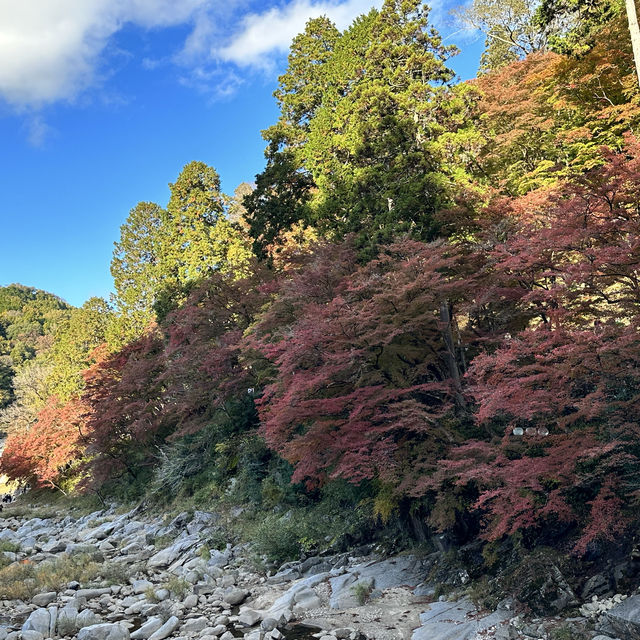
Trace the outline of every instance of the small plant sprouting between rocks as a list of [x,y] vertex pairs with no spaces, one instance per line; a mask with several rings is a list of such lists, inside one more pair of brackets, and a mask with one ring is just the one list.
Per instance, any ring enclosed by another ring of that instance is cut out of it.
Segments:
[[146,600],[150,603],[156,604],[161,601],[160,600],[157,594],[155,589],[151,586],[146,589],[144,593]]
[[176,576],[172,576],[165,584],[166,589],[170,591],[175,596],[180,599],[184,598],[190,590],[190,583],[183,579]]
[[12,542],[8,540],[2,540],[0,543],[0,552],[8,552],[15,553],[19,551],[20,545],[17,543]]
[[156,549],[160,550],[168,547],[175,541],[175,536],[169,535],[165,535],[161,536],[158,536],[153,540],[153,544]]
[[353,586],[351,590],[357,601],[359,605],[364,605],[369,599],[373,590],[373,586],[371,582],[359,582]]

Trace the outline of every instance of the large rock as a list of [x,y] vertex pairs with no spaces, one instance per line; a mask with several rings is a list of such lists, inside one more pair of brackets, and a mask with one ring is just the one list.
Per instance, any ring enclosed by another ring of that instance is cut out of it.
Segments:
[[45,607],[55,601],[57,597],[57,592],[48,592],[46,593],[42,593],[35,595],[32,599],[33,604],[39,607]]
[[351,607],[357,605],[354,589],[358,578],[354,572],[350,572],[331,579],[330,582],[331,588],[330,607],[334,609],[342,609]]
[[117,623],[104,623],[85,627],[78,632],[77,640],[129,640],[130,636],[126,627]]
[[206,617],[202,616],[203,617],[195,618],[191,619],[185,622],[181,629],[181,633],[191,634],[195,634],[204,630],[208,625],[208,621]]
[[76,627],[79,629],[90,626],[97,625],[101,623],[101,621],[97,614],[90,609],[86,609],[79,613],[76,619]]
[[77,629],[76,622],[78,615],[78,609],[75,607],[67,605],[58,612],[57,625],[57,632],[59,636],[73,635]]
[[479,614],[472,603],[467,598],[457,602],[435,602],[430,605],[428,610],[420,615],[421,626],[413,632],[412,640],[476,640],[482,633],[488,637],[505,625],[509,618],[509,614],[501,610],[485,616]]
[[345,574],[330,579],[331,589],[330,607],[336,609],[343,609],[355,606],[359,603],[355,591],[359,585],[369,590],[375,589],[380,591],[390,588],[402,586],[414,587],[422,582],[427,572],[422,561],[414,556],[403,556],[381,560],[373,560],[353,567]]
[[185,598],[183,602],[183,606],[188,609],[190,609],[198,605],[198,596],[194,594],[190,594]]
[[315,587],[332,576],[326,572],[302,579],[296,582],[282,595],[274,602],[268,612],[268,616],[278,620],[286,612],[290,612],[295,604],[295,598],[297,593]]
[[106,588],[94,588],[80,589],[76,591],[76,597],[80,598],[84,597],[88,600],[112,593],[110,587]]
[[[149,640],[163,640],[173,633],[179,624],[179,620],[176,616],[172,616],[156,631],[149,637]],[[78,638],[78,640],[83,640],[79,638]]]
[[117,521],[108,521],[95,528],[83,531],[80,535],[79,538],[84,541],[92,538],[96,540],[103,540],[114,531],[117,525]]
[[541,549],[529,555],[526,562],[519,563],[510,579],[514,585],[513,596],[522,603],[528,606],[537,617],[544,617],[558,614],[565,609],[577,606],[579,602],[569,583],[561,571],[562,562],[557,553]]
[[133,590],[135,594],[144,594],[147,590],[152,589],[154,585],[149,581],[144,579],[139,580],[133,580],[132,583]]
[[359,580],[366,580],[371,579],[376,589],[383,590],[394,587],[404,586],[415,587],[425,579],[425,569],[421,560],[414,556],[408,555],[368,563],[354,567],[352,571],[356,574]]
[[640,640],[640,595],[635,595],[628,598],[618,605],[608,611],[605,616],[611,627],[620,637],[626,640]]
[[90,555],[94,557],[98,557],[100,555],[97,546],[93,544],[81,543],[68,543],[65,549],[65,553],[69,555],[81,554],[85,554]]
[[231,605],[237,605],[243,603],[249,595],[249,591],[239,588],[233,588],[224,594],[224,600]]
[[70,540],[60,539],[53,539],[42,545],[42,551],[48,553],[60,553],[64,551],[70,543]]
[[48,609],[50,616],[50,620],[48,637],[54,638],[55,632],[57,625],[58,614],[59,610],[58,606],[52,606]]
[[226,567],[229,563],[231,556],[230,551],[226,550],[225,551],[213,550],[211,552],[211,556],[207,563],[208,567],[213,567],[222,568]]
[[148,561],[146,566],[150,569],[155,569],[168,567],[177,561],[184,552],[190,549],[200,542],[199,536],[193,535],[180,538],[171,545],[155,554]]
[[6,528],[0,531],[0,541],[9,541],[15,543],[19,543],[20,539],[18,535],[11,529]]
[[321,601],[314,589],[309,587],[307,587],[295,593],[294,599],[293,612],[297,615],[313,609],[319,608],[321,605]]
[[252,627],[262,620],[262,614],[256,610],[250,609],[244,609],[239,613],[238,618],[238,623],[246,627]]
[[195,511],[192,520],[186,525],[187,531],[190,535],[199,533],[204,529],[213,525],[220,517],[212,513],[199,511]]
[[48,610],[43,608],[39,608],[32,612],[22,626],[22,631],[35,631],[40,633],[44,636],[47,636],[49,632],[50,620],[50,614]]
[[163,620],[160,616],[155,616],[150,618],[137,630],[131,634],[131,640],[146,640],[159,629],[163,626]]

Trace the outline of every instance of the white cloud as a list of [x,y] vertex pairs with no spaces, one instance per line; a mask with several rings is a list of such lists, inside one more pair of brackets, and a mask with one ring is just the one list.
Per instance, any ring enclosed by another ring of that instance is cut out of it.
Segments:
[[[258,11],[248,12],[249,7],[259,6],[259,0],[0,0],[0,101],[31,113],[50,103],[77,98],[89,87],[98,85],[110,74],[105,62],[109,40],[127,23],[146,29],[155,29],[180,25],[190,26],[184,43],[177,45],[178,51],[151,51],[139,62],[149,71],[165,65],[178,65],[177,80],[216,99],[229,96],[245,81],[247,70],[272,71],[276,63],[287,51],[294,36],[301,31],[310,18],[326,15],[341,29],[346,28],[357,16],[382,5],[382,0],[272,0],[277,5]],[[34,141],[45,139],[46,130],[34,120],[31,125]],[[442,8],[442,0],[436,0],[433,4]]]
[[366,13],[374,6],[381,6],[381,0],[345,0],[341,2],[302,0],[293,0],[287,4],[269,9],[261,13],[250,14],[244,17],[240,28],[225,46],[210,49],[212,57],[244,67],[251,67],[270,70],[276,56],[286,53],[294,36],[303,31],[307,21],[312,18],[325,15],[335,22],[339,29],[344,29],[359,15]]
[[184,23],[192,19],[209,0],[85,0],[0,0],[0,96],[8,103],[18,107],[37,106],[74,97],[93,82],[97,63],[110,37],[126,23],[133,23],[145,28],[165,27]]

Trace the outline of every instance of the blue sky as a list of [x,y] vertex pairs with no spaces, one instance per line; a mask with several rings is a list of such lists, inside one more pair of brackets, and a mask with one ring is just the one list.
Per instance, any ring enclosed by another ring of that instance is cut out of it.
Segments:
[[[2,190],[0,245],[0,286],[15,282],[51,291],[77,306],[93,295],[108,297],[113,284],[108,270],[114,242],[131,208],[144,199],[164,205],[168,199],[168,185],[188,161],[201,160],[215,167],[221,175],[223,190],[229,193],[242,181],[250,181],[263,168],[263,142],[259,132],[274,122],[278,114],[272,94],[279,74],[285,69],[288,44],[310,16],[328,14],[342,28],[374,4],[371,0],[283,0],[269,3],[244,0],[73,0],[0,0],[0,183]],[[483,41],[477,34],[459,33],[447,11],[458,3],[434,4],[432,22],[464,52],[449,63],[463,79],[474,77]]]

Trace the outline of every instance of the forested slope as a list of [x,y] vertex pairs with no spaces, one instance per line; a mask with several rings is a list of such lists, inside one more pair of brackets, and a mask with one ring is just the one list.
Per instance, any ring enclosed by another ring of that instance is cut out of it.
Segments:
[[[446,62],[455,53],[428,24],[428,9],[415,0],[388,0],[341,32],[325,18],[312,19],[292,43],[287,71],[278,82],[279,120],[264,132],[267,164],[252,188],[243,184],[232,198],[221,193],[217,171],[201,162],[188,163],[172,185],[168,204],[138,203],[122,227],[111,266],[116,292],[109,304],[96,299],[73,311],[60,303],[60,319],[47,348],[34,359],[46,369],[46,401],[33,405],[13,392],[30,419],[14,422],[0,465],[10,478],[56,489],[164,501],[178,498],[199,506],[242,505],[255,515],[274,510],[256,532],[278,560],[324,545],[327,534],[350,541],[385,537],[398,545],[444,531],[459,544],[479,537],[493,544],[552,545],[578,556],[596,556],[610,545],[629,546],[638,522],[640,372],[640,145],[636,138],[640,101],[624,5],[617,2],[544,2],[534,11],[510,1],[511,24],[479,0],[465,14],[489,34],[482,72],[475,80],[457,84]],[[278,547],[269,529],[283,512],[298,512],[296,531],[280,521]]]

